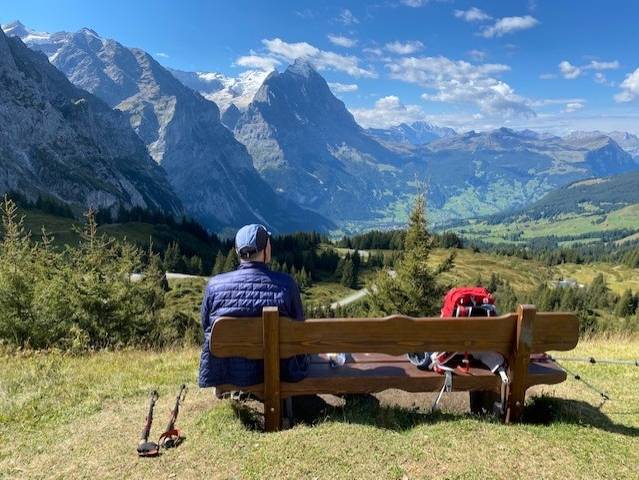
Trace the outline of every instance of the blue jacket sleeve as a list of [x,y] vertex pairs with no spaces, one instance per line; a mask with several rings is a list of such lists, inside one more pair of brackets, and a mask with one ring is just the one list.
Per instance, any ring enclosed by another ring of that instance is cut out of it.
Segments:
[[201,319],[201,323],[203,331],[205,335],[210,328],[210,313],[212,301],[211,294],[208,284],[205,289],[201,306],[200,311]]
[[304,321],[304,312],[301,299],[300,291],[298,286],[294,281],[291,288],[290,296],[291,308],[291,317],[299,321]]
[[[296,382],[302,380],[307,376],[310,366],[310,355],[298,355],[284,360],[284,365],[281,371],[283,381]],[[290,290],[290,310],[289,314],[291,318],[300,321],[304,321],[304,314],[299,287],[293,281]]]

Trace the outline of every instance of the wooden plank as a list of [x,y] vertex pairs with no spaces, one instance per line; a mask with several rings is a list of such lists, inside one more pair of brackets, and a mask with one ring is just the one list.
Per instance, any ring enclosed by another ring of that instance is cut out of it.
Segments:
[[520,305],[518,309],[517,330],[515,347],[511,355],[509,363],[510,367],[510,373],[509,377],[511,382],[509,392],[508,409],[505,420],[506,422],[519,420],[523,411],[526,390],[528,383],[527,375],[533,343],[533,331],[536,313],[536,308],[532,305]]
[[[515,337],[516,314],[490,318],[459,318],[451,319],[429,318],[414,318],[399,316],[380,318],[318,319],[301,322],[280,318],[280,353],[283,358],[304,353],[312,354],[330,351],[356,352],[376,352],[396,355],[413,351],[498,351],[508,355]],[[218,357],[239,356],[256,359],[263,358],[261,320],[256,318],[220,318],[215,323],[211,340],[211,350]]]
[[533,334],[532,353],[542,353],[548,351],[564,351],[571,350],[576,347],[579,337],[579,322],[577,317],[574,313],[552,312],[537,312],[533,326]]
[[254,359],[261,359],[264,357],[263,342],[263,326],[261,317],[243,317],[239,318],[227,317],[220,317],[214,322],[210,343],[210,349],[213,354],[218,357],[231,357],[236,356]]
[[452,319],[430,318],[412,318],[398,315],[382,318],[341,319],[338,321],[326,319],[297,322],[286,320],[282,322],[280,351],[284,357],[302,353],[343,352],[357,353],[362,352],[374,352],[395,355],[416,351],[498,351],[506,354],[510,351],[515,336],[516,314],[510,314],[499,317],[489,318],[458,318]]
[[[349,368],[330,368],[325,361],[314,360],[308,377],[300,382],[293,383],[281,382],[281,398],[298,395],[311,394],[341,394],[374,393],[393,388],[411,392],[421,392],[436,391],[440,389],[443,381],[442,375],[429,371],[421,371],[406,361],[371,363],[361,363],[350,364]],[[453,386],[455,391],[491,390],[498,393],[501,380],[486,369],[471,369],[471,375],[454,375]],[[531,362],[528,368],[526,388],[541,384],[557,384],[566,380],[566,373],[551,362]],[[238,387],[230,385],[217,386],[217,390],[221,393],[240,390],[252,393],[259,397],[263,395],[263,383],[247,387]]]
[[[508,356],[515,337],[516,313],[493,318],[479,318],[449,319],[429,318],[415,319],[399,316],[368,319],[322,319],[299,322],[282,318],[280,352],[283,358],[302,353],[319,353],[328,351],[361,352],[373,352],[397,354],[413,351],[498,351]],[[238,356],[256,359],[263,358],[262,327],[262,318],[221,318],[216,321],[211,339],[211,349],[215,355],[221,357]],[[575,347],[578,340],[578,320],[573,313],[538,313],[534,326],[532,352],[542,352],[552,350],[566,351]]]
[[265,307],[262,314],[263,324],[264,375],[264,401],[265,431],[270,432],[279,430],[281,425],[281,408],[280,383],[280,356],[279,345],[280,323],[279,313],[277,307]]

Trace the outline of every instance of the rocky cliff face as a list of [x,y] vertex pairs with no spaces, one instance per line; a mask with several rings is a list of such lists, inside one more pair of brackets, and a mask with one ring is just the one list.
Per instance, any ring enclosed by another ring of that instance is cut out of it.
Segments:
[[324,79],[306,61],[298,60],[282,73],[274,72],[267,77],[248,108],[235,125],[235,136],[248,147],[256,167],[269,184],[299,204],[317,211],[339,221],[373,218],[375,210],[384,207],[388,202],[389,189],[394,190],[401,177],[401,158],[368,135],[355,121],[342,102],[334,97]]
[[113,40],[102,38],[89,28],[73,33],[40,34],[38,41],[29,44],[47,53],[52,63],[57,67],[75,84],[90,91],[127,115],[131,125],[146,145],[152,157],[164,168],[173,187],[188,213],[212,230],[218,231],[252,222],[264,223],[277,232],[316,229],[325,230],[330,223],[318,215],[307,212],[276,194],[259,176],[246,149],[221,122],[217,106],[183,84],[149,55],[140,49],[129,49]]
[[40,195],[51,196],[83,210],[90,206],[96,208],[140,207],[177,215],[183,214],[182,205],[171,188],[164,172],[149,156],[144,145],[130,127],[125,115],[112,109],[101,100],[71,84],[64,75],[51,65],[45,56],[26,47],[19,38],[8,38],[0,29],[0,165],[0,191],[18,191],[33,199]]

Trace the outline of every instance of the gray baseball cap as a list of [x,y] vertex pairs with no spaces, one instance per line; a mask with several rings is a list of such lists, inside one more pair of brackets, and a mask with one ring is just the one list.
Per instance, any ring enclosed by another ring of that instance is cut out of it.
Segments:
[[251,255],[265,249],[271,234],[262,224],[250,224],[244,226],[238,230],[235,239],[235,248],[238,255],[242,258],[247,258]]

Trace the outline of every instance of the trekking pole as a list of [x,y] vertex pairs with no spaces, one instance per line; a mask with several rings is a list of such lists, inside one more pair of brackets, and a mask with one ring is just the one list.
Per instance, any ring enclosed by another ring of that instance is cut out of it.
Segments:
[[179,411],[180,402],[183,402],[186,394],[186,385],[182,384],[176,398],[174,409],[171,411],[171,415],[165,432],[160,435],[159,442],[163,448],[172,448],[178,446],[184,438],[179,430],[175,428],[175,424]]
[[141,433],[137,448],[138,455],[141,457],[156,457],[159,453],[159,445],[148,440],[153,420],[153,412],[155,404],[159,397],[158,392],[154,390],[150,393],[149,400],[149,405],[144,427]]
[[598,394],[602,399],[600,404],[598,408],[600,408],[604,405],[606,401],[611,399],[605,391],[600,390],[585,380],[579,375],[566,368],[555,359],[551,357],[556,364],[569,375],[573,377],[576,380],[582,383],[592,391]]
[[550,357],[551,359],[556,360],[576,362],[581,362],[593,364],[602,364],[625,365],[635,366],[639,367],[639,359],[635,360],[629,360],[607,359],[596,359],[593,357]]

